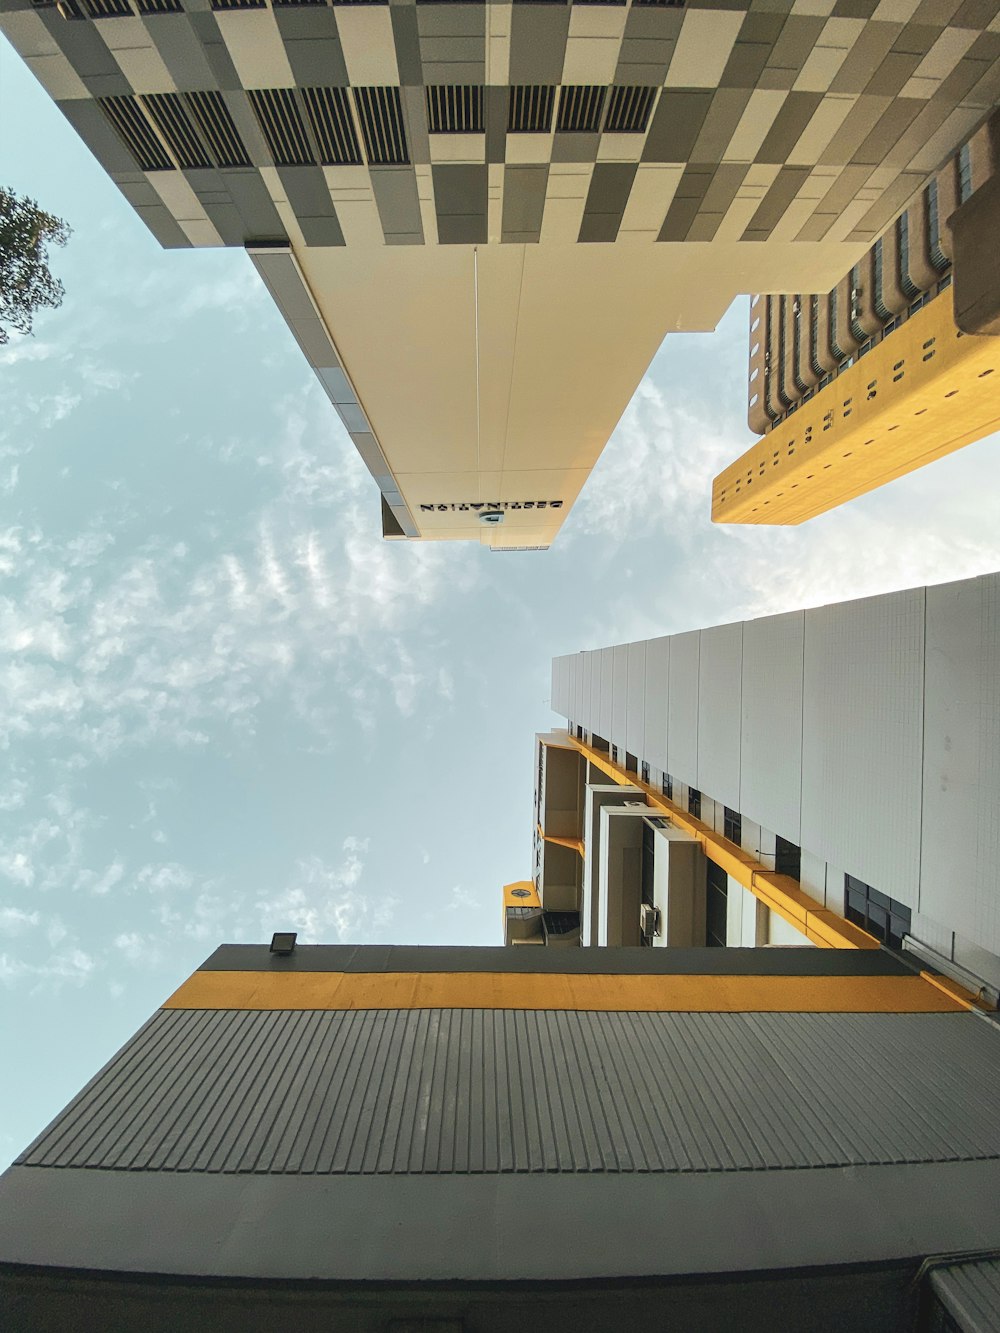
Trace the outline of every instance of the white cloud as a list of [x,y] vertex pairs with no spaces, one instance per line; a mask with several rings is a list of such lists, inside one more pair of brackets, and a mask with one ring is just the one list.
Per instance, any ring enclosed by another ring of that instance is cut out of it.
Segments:
[[57,952],[41,963],[32,962],[4,953],[0,953],[0,982],[9,987],[23,982],[35,982],[34,990],[58,990],[65,984],[80,986],[87,982],[94,973],[96,966],[94,958],[78,947],[72,947],[61,952]]
[[304,942],[359,941],[389,925],[399,904],[395,896],[365,892],[361,887],[368,840],[348,836],[342,844],[343,858],[333,866],[317,855],[298,860],[286,886],[271,898],[260,898],[254,906],[264,936],[276,930],[291,929],[298,931]]
[[38,912],[29,912],[10,906],[2,906],[0,910],[0,934],[13,935],[18,935],[31,928],[39,926],[40,916]]

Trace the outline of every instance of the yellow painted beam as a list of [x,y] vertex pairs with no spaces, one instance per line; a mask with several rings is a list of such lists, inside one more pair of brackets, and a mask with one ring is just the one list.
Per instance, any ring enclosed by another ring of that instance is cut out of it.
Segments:
[[713,480],[712,521],[735,524],[799,524],[1000,429],[1000,338],[965,336],[955,327],[952,289],[948,287],[869,352],[772,429]]
[[920,976],[855,976],[583,975],[540,973],[378,973],[198,971],[165,1004],[166,1009],[301,1010],[404,1010],[428,1008],[642,1012],[961,1012],[966,1004]]
[[651,786],[610,759],[609,755],[595,750],[580,740],[571,737],[572,742],[589,761],[619,785],[633,785],[642,791],[651,806],[670,818],[671,822],[701,843],[707,857],[815,944],[821,947],[876,949],[880,947],[876,939],[835,913],[822,907],[802,891],[797,881],[768,869],[748,853],[675,804]]
[[540,824],[536,826],[540,838],[547,842],[565,847],[570,850],[577,852],[582,858],[585,854],[585,845],[582,839],[565,838],[553,835],[548,835],[544,833]]

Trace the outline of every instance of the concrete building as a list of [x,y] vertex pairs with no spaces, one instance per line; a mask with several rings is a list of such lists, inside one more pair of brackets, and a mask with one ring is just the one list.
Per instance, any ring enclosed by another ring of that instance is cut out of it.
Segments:
[[81,1328],[111,1333],[295,1329],[342,1333],[544,1333],[665,1327],[769,1333],[776,1328],[868,1331],[983,1329],[1000,1291],[1000,1126],[996,1117],[1000,1030],[962,1001],[881,950],[533,950],[295,946],[279,939],[280,954],[254,945],[223,946],[167,1001],[0,1178],[0,1325],[22,1333]]
[[534,899],[522,909],[505,904],[507,943],[546,943],[546,918],[579,913],[579,939],[583,945],[809,945],[872,949],[881,942],[955,978],[995,1007],[1000,980],[1000,748],[1000,573],[982,577],[574,654],[553,661],[552,707],[567,719],[567,730],[537,737]]
[[1000,362],[1000,277],[995,240],[1000,231],[1000,115],[994,115],[947,163],[829,293],[756,296],[751,303],[748,421],[762,438],[714,480],[712,505],[715,522],[797,524],[1000,429],[996,379]]
[[796,5],[686,0],[504,4],[272,0],[0,0],[0,26],[156,237],[166,246],[245,246],[381,490],[386,537],[477,540],[498,550],[548,546],[558,530],[666,332],[712,329],[739,292],[829,291],[987,117],[1000,97],[998,0],[939,5],[933,0],[797,0]]

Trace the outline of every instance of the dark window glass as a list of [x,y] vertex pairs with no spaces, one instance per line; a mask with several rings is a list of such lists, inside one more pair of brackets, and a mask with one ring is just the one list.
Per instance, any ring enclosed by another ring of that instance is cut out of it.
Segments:
[[625,762],[625,766],[627,771],[634,773],[638,773],[638,760],[636,756],[626,751]]
[[972,168],[970,147],[967,143],[961,149],[959,155],[959,204],[964,203],[970,196],[972,192]]
[[616,744],[612,744],[610,750],[610,755],[613,762],[617,762],[618,758],[618,748]]
[[641,767],[641,778],[643,782],[648,784],[650,780],[650,765],[645,761],[643,761]]
[[903,937],[911,931],[911,909],[850,875],[845,875],[845,915],[847,919],[873,935],[892,949],[901,949]]
[[948,267],[948,261],[940,246],[939,210],[937,180],[932,180],[927,190],[927,209],[930,257],[933,265],[939,272]]
[[724,836],[736,845],[740,845],[741,839],[741,813],[724,806]]
[[688,797],[688,812],[697,818],[701,817],[701,792],[693,788],[689,788]]
[[798,846],[787,841],[779,836],[776,840],[775,863],[775,870],[777,874],[787,875],[796,880],[800,879],[801,852]]
[[671,801],[673,798],[673,784],[672,777],[668,774],[663,774],[661,786],[663,794]]
[[706,927],[706,947],[725,947],[727,935],[727,913],[728,881],[725,872],[713,862],[709,862],[707,872]]
[[900,279],[900,284],[904,294],[909,298],[918,296],[918,289],[910,276],[909,257],[909,240],[908,213],[904,212],[898,220],[899,275]]

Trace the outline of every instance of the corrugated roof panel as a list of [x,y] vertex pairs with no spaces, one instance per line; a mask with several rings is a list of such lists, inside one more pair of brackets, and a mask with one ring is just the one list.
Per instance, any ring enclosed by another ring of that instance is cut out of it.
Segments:
[[20,1159],[23,1164],[165,1171],[313,1173],[671,1172],[787,1169],[806,1166],[958,1160],[1000,1156],[1000,1128],[992,1109],[1000,1062],[1000,1035],[973,1015],[642,1013],[428,1009],[400,1011],[159,1011]]
[[950,1265],[933,1270],[930,1277],[931,1287],[941,1305],[962,1333],[1000,1333],[1000,1257]]

